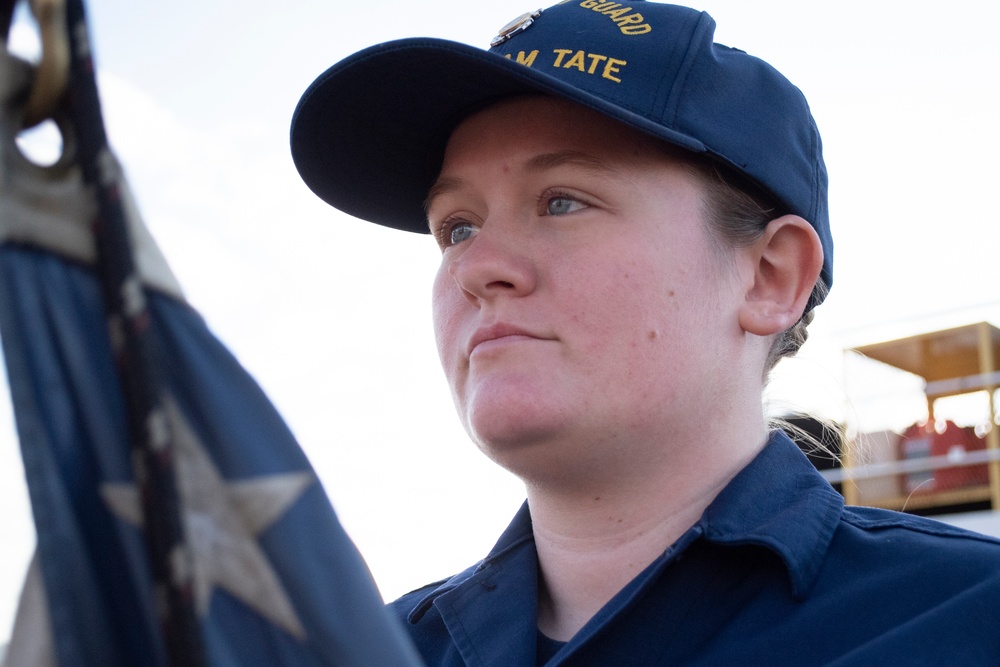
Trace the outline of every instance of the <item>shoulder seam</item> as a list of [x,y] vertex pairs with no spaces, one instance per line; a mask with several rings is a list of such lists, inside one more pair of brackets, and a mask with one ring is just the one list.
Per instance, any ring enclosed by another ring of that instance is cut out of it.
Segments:
[[875,519],[865,517],[858,513],[856,507],[846,506],[840,518],[845,522],[863,530],[900,529],[945,538],[966,539],[1000,546],[1000,539],[987,535],[941,522],[937,522],[914,515],[902,515],[898,518],[889,516]]

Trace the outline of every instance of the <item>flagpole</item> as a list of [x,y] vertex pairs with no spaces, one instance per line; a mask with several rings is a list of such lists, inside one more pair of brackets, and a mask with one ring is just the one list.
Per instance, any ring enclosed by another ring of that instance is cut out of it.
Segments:
[[196,667],[207,664],[195,600],[193,562],[185,537],[181,505],[174,468],[175,447],[163,404],[163,386],[152,329],[152,318],[133,254],[118,175],[105,132],[82,0],[65,0],[70,52],[69,106],[71,119],[71,142],[86,183],[95,189],[99,210],[92,226],[97,248],[97,268],[105,302],[109,334],[126,408],[133,472],[141,494],[146,544],[155,588],[153,597],[170,664]]
[[2,0],[0,3],[0,30],[6,41],[6,36],[8,35],[12,21],[15,3],[15,0]]

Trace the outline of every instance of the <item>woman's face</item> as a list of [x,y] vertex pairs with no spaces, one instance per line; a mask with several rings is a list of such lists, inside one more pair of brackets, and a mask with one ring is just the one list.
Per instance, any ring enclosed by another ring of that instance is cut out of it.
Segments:
[[629,449],[692,429],[725,407],[725,388],[742,336],[735,309],[740,298],[738,261],[714,244],[702,219],[701,184],[648,138],[582,107],[548,98],[526,97],[507,101],[475,114],[458,127],[449,141],[440,176],[428,197],[428,222],[442,249],[442,262],[434,284],[433,307],[437,347],[461,418],[471,436],[487,454],[516,473],[529,476],[540,459],[600,462],[608,451],[626,455]]

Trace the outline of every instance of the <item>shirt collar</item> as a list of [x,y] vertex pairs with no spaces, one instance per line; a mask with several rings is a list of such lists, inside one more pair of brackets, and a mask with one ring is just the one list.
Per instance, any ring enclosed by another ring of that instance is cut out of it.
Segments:
[[[825,554],[836,530],[844,505],[843,497],[830,486],[796,445],[783,431],[775,430],[760,453],[735,476],[704,512],[699,524],[705,538],[714,543],[726,545],[756,545],[765,547],[779,555],[788,570],[793,593],[798,599],[806,596],[821,568]],[[533,536],[530,513],[525,503],[483,563],[501,559]]]
[[793,594],[800,599],[807,595],[822,566],[824,557],[838,525],[844,504],[843,498],[822,477],[795,444],[781,431],[774,431],[763,451],[735,477],[706,509],[700,522],[705,538],[711,542],[727,545],[756,545],[768,548],[780,556],[788,571]]
[[524,502],[513,519],[490,552],[484,559],[460,573],[434,586],[414,607],[408,615],[408,622],[417,623],[440,596],[463,585],[478,577],[483,578],[489,576],[487,572],[494,563],[503,563],[511,553],[516,553],[525,542],[533,541],[532,524],[528,504]]
[[[708,541],[722,545],[755,545],[767,548],[779,555],[788,571],[793,594],[800,600],[807,595],[819,572],[844,506],[843,498],[826,482],[796,445],[781,431],[774,431],[761,452],[735,476],[704,512],[698,524],[681,541],[687,543],[700,532]],[[439,596],[485,574],[493,564],[499,565],[514,557],[527,542],[533,542],[532,523],[528,506],[525,502],[484,560],[431,590],[409,614],[409,620],[416,623]],[[672,546],[667,553],[678,551]]]

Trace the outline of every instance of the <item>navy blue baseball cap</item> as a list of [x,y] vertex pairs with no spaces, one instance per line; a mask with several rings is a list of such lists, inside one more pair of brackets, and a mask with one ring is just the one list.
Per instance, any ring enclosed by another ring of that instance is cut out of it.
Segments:
[[804,217],[818,233],[825,256],[821,276],[827,286],[832,285],[833,246],[829,223],[826,168],[823,160],[820,135],[803,94],[771,65],[742,51],[712,42],[716,22],[706,13],[680,6],[636,0],[626,4],[596,0],[567,0],[548,9],[527,13],[503,27],[488,51],[455,42],[429,38],[405,39],[376,45],[344,59],[319,76],[304,93],[294,113],[291,128],[291,152],[298,171],[309,188],[327,203],[353,216],[393,228],[428,233],[423,202],[438,175],[450,133],[468,115],[510,95],[540,93],[570,100],[681,148],[707,156],[743,174],[771,194],[787,211]]

